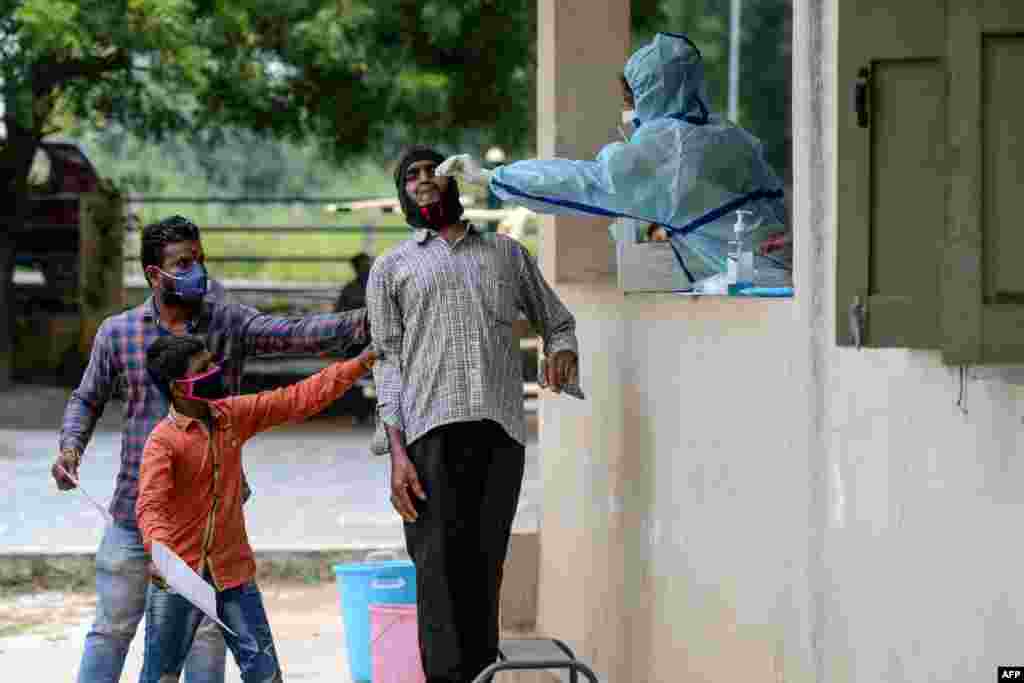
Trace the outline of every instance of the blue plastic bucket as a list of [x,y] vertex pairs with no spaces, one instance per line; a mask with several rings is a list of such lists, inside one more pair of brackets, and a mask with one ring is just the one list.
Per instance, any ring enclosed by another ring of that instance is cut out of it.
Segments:
[[351,675],[355,683],[367,683],[371,682],[372,668],[369,604],[416,604],[415,567],[411,561],[399,560],[338,565],[333,567],[338,585]]

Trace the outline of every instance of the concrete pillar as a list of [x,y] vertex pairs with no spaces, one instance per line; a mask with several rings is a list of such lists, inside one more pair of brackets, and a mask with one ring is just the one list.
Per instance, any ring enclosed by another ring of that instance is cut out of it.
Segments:
[[[629,0],[538,0],[538,76],[537,83],[538,157],[545,158],[593,159],[602,146],[618,138],[622,97],[618,76],[621,72],[630,47]],[[613,243],[607,238],[607,219],[561,217],[543,217],[540,224],[542,257],[546,275],[557,282],[597,282],[613,280],[615,271]]]
[[[576,317],[581,355],[581,376],[587,401],[543,395],[540,407],[540,443],[544,485],[542,507],[538,631],[563,639],[606,680],[637,680],[630,675],[629,621],[636,613],[629,603],[636,598],[638,586],[625,587],[626,559],[622,543],[623,497],[622,464],[625,454],[622,362],[627,331],[622,296],[615,286],[614,247],[608,236],[606,219],[544,216],[540,223],[540,262],[546,277]],[[538,0],[538,157],[545,158],[593,159],[602,146],[618,138],[622,90],[618,79],[630,49],[629,0]]]

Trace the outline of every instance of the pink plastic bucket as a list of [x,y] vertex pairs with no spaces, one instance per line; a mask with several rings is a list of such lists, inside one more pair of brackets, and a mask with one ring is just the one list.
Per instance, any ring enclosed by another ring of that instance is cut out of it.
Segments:
[[416,606],[403,604],[371,604],[369,607],[371,631],[372,677],[373,683],[425,683],[425,676],[422,668],[418,640]]

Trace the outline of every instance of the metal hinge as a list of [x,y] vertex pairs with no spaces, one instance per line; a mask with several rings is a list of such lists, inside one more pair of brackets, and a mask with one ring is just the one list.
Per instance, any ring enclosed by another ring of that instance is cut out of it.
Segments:
[[849,317],[849,326],[852,340],[856,348],[859,349],[863,346],[865,334],[866,307],[860,296],[854,297],[854,302],[850,305],[848,313]]

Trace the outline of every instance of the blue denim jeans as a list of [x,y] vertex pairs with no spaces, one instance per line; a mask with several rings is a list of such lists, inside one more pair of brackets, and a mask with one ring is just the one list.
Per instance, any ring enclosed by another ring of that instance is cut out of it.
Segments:
[[[236,635],[223,631],[223,637],[239,668],[244,683],[281,683],[282,676],[260,591],[255,582],[251,582],[216,593],[218,616]],[[144,663],[140,683],[158,683],[177,680],[203,614],[182,596],[154,584],[150,588],[147,610]]]
[[[120,681],[127,652],[146,608],[149,556],[145,551],[137,526],[114,524],[107,527],[96,556],[96,577],[97,611],[95,620],[86,640],[78,675],[78,683],[116,683]],[[225,644],[219,628],[208,619],[204,619],[185,667],[185,683],[223,683],[225,676]]]

